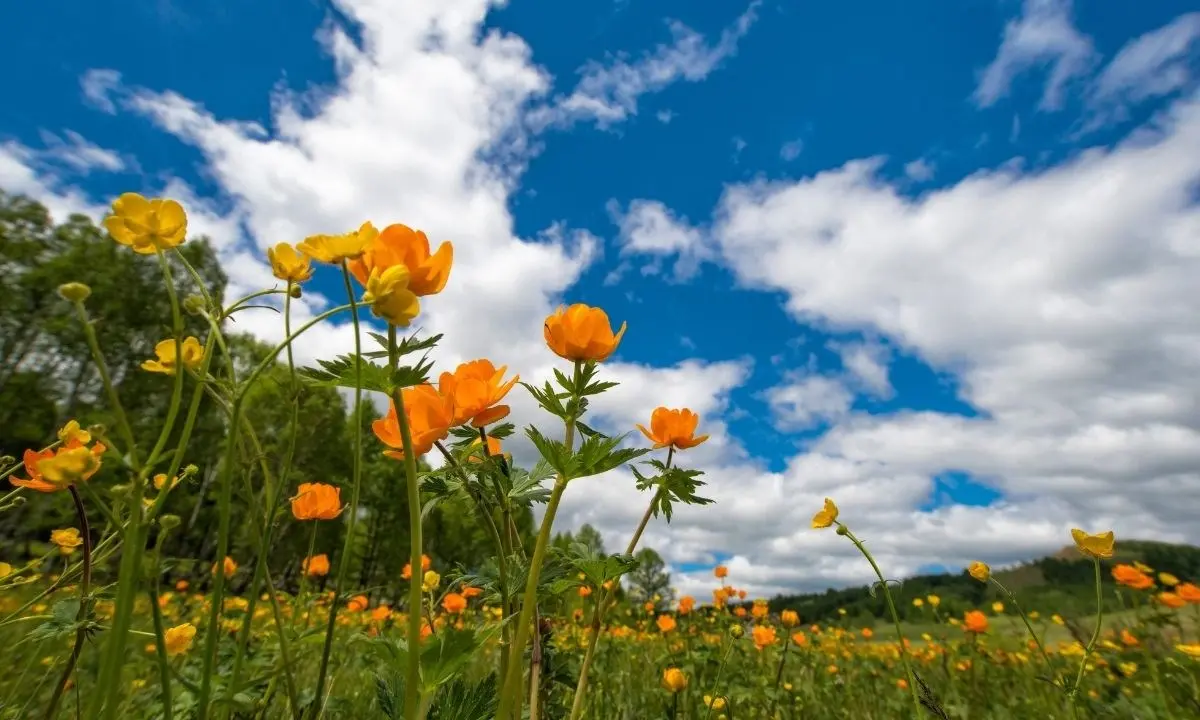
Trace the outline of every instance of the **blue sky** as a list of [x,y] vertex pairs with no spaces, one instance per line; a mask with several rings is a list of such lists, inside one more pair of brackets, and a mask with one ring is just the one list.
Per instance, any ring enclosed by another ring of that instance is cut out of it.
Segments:
[[[1176,159],[1192,147],[1200,17],[1188,2],[1072,3],[1065,0],[835,3],[611,0],[413,2],[403,10],[381,0],[200,2],[74,4],[70,11],[29,2],[8,9],[0,31],[0,61],[22,69],[8,80],[11,102],[0,105],[0,187],[37,196],[57,211],[100,212],[119,191],[174,192],[190,206],[194,230],[213,235],[238,288],[265,284],[262,247],[370,219],[413,224],[458,245],[461,287],[429,304],[431,326],[469,336],[445,348],[447,362],[486,354],[535,377],[551,364],[537,346],[539,317],[560,301],[593,303],[632,325],[612,370],[628,386],[604,414],[612,427],[629,427],[667,396],[705,411],[715,439],[694,461],[710,473],[722,504],[652,531],[646,541],[669,547],[684,587],[702,586],[705,567],[727,559],[743,582],[764,592],[861,581],[865,572],[834,541],[800,532],[823,495],[834,495],[880,538],[897,537],[895,572],[960,565],[986,552],[994,562],[1016,561],[1065,544],[1070,523],[1126,526],[1135,536],[1200,541],[1175,510],[1197,424],[1192,329],[1180,318],[1197,305],[1173,271],[1197,262],[1186,231],[1195,228],[1195,162]],[[596,485],[567,508],[565,523],[591,522],[616,541],[644,503],[615,481]],[[311,353],[347,342],[342,325],[311,341]],[[329,272],[313,281],[318,294],[338,296],[341,279]],[[1117,511],[1125,492],[1139,497],[1133,515]],[[955,547],[949,538],[967,532],[978,542]]]

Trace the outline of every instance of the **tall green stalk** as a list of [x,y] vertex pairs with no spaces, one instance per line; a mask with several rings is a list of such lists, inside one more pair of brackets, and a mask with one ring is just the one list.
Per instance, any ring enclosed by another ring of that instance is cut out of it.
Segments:
[[1087,662],[1101,633],[1103,614],[1102,576],[1099,558],[1093,557],[1095,584],[1095,593],[1097,608],[1095,627],[1092,635],[1081,659],[1075,680],[1069,692],[1071,714],[1073,718],[1078,716],[1076,700],[1083,678]]

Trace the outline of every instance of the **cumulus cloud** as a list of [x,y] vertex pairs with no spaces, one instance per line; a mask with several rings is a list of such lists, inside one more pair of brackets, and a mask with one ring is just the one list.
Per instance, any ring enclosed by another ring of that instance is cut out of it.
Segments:
[[787,382],[766,391],[766,398],[775,416],[777,427],[783,430],[798,430],[810,428],[825,422],[839,419],[849,411],[853,401],[853,395],[844,384],[835,378],[819,375],[795,376]]
[[1128,42],[1105,67],[1096,79],[1092,91],[1092,103],[1121,116],[1126,107],[1154,97],[1168,95],[1191,84],[1193,79],[1192,62],[1200,45],[1200,11],[1181,15],[1162,27],[1144,34]]
[[[622,256],[636,255],[651,256],[658,262],[665,257],[676,257],[673,269],[674,278],[681,281],[689,279],[695,275],[703,261],[711,256],[711,249],[702,231],[690,225],[685,218],[678,217],[661,202],[637,199],[631,202],[624,212],[616,201],[609,201],[608,212],[619,228],[619,241]],[[627,264],[619,271],[629,268]],[[652,272],[657,273],[657,265]]]
[[1021,14],[1006,24],[1001,45],[995,58],[981,74],[974,98],[981,107],[989,107],[1008,94],[1015,77],[1034,68],[1048,67],[1048,75],[1040,105],[1045,110],[1055,110],[1061,106],[1066,85],[1071,80],[1086,73],[1094,66],[1096,55],[1091,39],[1079,31],[1072,22],[1072,0],[1025,0]]

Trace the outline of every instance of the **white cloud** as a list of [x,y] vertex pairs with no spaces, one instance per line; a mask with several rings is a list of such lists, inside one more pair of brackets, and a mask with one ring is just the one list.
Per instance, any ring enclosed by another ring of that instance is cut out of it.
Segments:
[[118,153],[98,146],[71,130],[64,131],[65,139],[43,129],[40,135],[47,149],[41,154],[43,158],[63,164],[79,173],[86,173],[94,169],[115,172],[125,169],[125,163]]
[[552,125],[565,126],[582,120],[592,120],[603,129],[637,115],[639,98],[647,93],[656,92],[680,80],[691,82],[702,81],[724,61],[736,53],[738,44],[756,20],[760,0],[754,0],[736,20],[723,31],[715,43],[709,45],[704,36],[679,21],[667,22],[673,41],[669,44],[661,44],[635,61],[624,54],[615,55],[604,62],[590,61],[580,71],[581,78],[570,94],[529,114],[529,122],[536,128]]
[[804,430],[825,422],[838,420],[848,412],[853,402],[853,395],[839,379],[820,375],[802,375],[791,378],[788,382],[769,389],[765,394],[774,415],[779,430]]
[[936,169],[933,163],[922,158],[918,158],[905,164],[904,169],[906,177],[915,182],[925,182],[933,178]]
[[789,162],[796,159],[802,152],[805,143],[800,139],[795,139],[784,143],[781,147],[780,152],[780,157],[784,160]]
[[[677,217],[659,201],[639,200],[631,201],[627,211],[623,212],[617,202],[611,200],[608,205],[609,213],[619,227],[619,238],[622,256],[634,254],[659,257],[676,256],[673,270],[674,278],[681,281],[689,279],[695,275],[703,261],[711,257],[711,249],[702,231],[690,225],[685,218]],[[629,265],[623,265],[612,272],[623,272]]]
[[1049,66],[1049,73],[1040,104],[1043,109],[1054,110],[1061,106],[1065,87],[1069,81],[1089,71],[1094,65],[1096,54],[1091,39],[1079,31],[1072,23],[1072,0],[1025,0],[1021,15],[1006,24],[1001,45],[994,60],[982,73],[975,94],[975,100],[981,107],[988,107],[1009,93],[1013,80],[1019,75],[1031,69]]
[[109,114],[116,114],[116,107],[108,95],[120,84],[121,74],[115,70],[107,69],[93,69],[88,71],[81,77],[81,89],[85,101],[94,108]]
[[838,351],[844,368],[852,379],[852,383],[874,395],[887,398],[894,392],[889,379],[889,369],[888,365],[890,358],[888,349],[883,344],[866,342],[836,344],[834,349]]
[[666,110],[661,110],[656,113],[656,117],[662,124],[669,124],[673,120],[676,115],[673,111],[668,109]]
[[736,136],[731,140],[734,150],[732,157],[734,164],[738,164],[740,162],[741,154],[748,145],[747,141],[743,138],[739,136]]
[[1192,79],[1191,61],[1194,57],[1200,37],[1200,11],[1179,16],[1166,25],[1129,41],[1108,64],[1095,80],[1092,99],[1095,104],[1122,107],[1151,98],[1170,94],[1189,85]]

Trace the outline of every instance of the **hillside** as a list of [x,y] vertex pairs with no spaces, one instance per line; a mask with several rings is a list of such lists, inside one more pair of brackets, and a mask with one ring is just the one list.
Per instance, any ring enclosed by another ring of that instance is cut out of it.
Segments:
[[[1067,618],[1094,613],[1094,588],[1091,561],[1083,559],[1072,545],[1047,557],[995,572],[996,578],[1013,592],[1026,610],[1048,615],[1055,612]],[[902,619],[917,622],[930,618],[930,607],[915,607],[912,600],[933,595],[940,597],[939,613],[943,617],[957,615],[1002,599],[992,586],[975,581],[965,571],[959,574],[919,575],[891,585]],[[882,595],[873,596],[870,587],[856,587],[819,593],[777,596],[768,603],[772,611],[791,609],[798,611],[804,623],[846,622],[870,624],[887,613]],[[1168,572],[1184,580],[1200,580],[1200,547],[1152,541],[1124,541],[1117,544],[1115,559],[1104,562],[1106,611],[1122,609],[1122,599],[1115,591],[1109,570],[1113,564],[1141,562],[1160,572]]]

